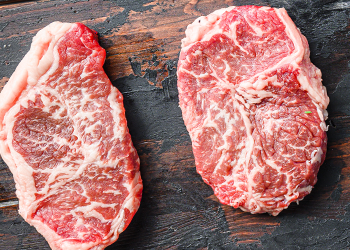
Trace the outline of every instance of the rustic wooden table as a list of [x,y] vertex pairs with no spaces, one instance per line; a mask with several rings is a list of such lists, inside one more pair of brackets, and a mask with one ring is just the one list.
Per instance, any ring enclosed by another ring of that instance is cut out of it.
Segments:
[[[272,249],[350,249],[350,104],[350,45],[350,1],[332,0],[309,1],[301,0],[235,0],[168,0],[74,0],[40,1],[0,0],[0,86],[5,85],[18,63],[29,49],[32,37],[42,28],[53,21],[80,22],[99,32],[101,46],[107,50],[105,69],[112,82],[124,95],[126,113],[131,134],[140,157],[144,189],[141,206],[129,227],[109,249]],[[196,172],[189,137],[182,120],[178,102],[176,83],[176,65],[181,42],[187,25],[200,15],[206,15],[219,8],[244,4],[251,4],[285,8],[310,43],[312,62],[322,70],[324,83],[328,90],[331,102],[328,110],[329,140],[327,157],[318,175],[319,180],[311,194],[298,204],[294,204],[275,218],[266,214],[252,215],[219,203],[209,186],[204,183]],[[19,216],[14,182],[11,174],[5,163],[0,158],[0,249],[50,249],[42,236]]]

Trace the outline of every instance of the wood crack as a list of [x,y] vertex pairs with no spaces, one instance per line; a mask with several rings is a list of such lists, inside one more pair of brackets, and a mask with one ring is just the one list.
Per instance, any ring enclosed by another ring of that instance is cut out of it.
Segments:
[[0,208],[3,208],[15,206],[19,204],[18,200],[16,199],[17,200],[12,200],[0,202]]

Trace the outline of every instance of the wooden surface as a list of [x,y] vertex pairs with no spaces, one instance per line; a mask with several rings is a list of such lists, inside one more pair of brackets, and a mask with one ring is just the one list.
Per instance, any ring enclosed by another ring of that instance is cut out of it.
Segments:
[[[36,32],[53,21],[81,22],[100,33],[100,45],[107,50],[105,69],[113,83],[124,95],[126,112],[131,134],[141,160],[141,169],[144,186],[143,197],[140,208],[127,230],[121,234],[120,239],[108,249],[271,249],[350,249],[350,103],[350,48],[349,1],[261,0],[250,1],[174,0],[165,1],[127,0],[61,0],[57,1],[0,1],[0,87],[5,84],[28,49]],[[285,8],[310,43],[312,62],[322,70],[324,82],[330,96],[328,144],[327,158],[318,175],[319,180],[311,194],[298,204],[294,204],[275,218],[266,214],[252,215],[218,203],[210,187],[205,184],[195,170],[190,140],[183,123],[178,103],[176,84],[176,65],[181,42],[186,26],[200,15],[206,15],[219,8],[244,4],[251,4]],[[12,176],[5,163],[0,159],[0,249],[50,249],[45,240],[18,215],[14,184]]]

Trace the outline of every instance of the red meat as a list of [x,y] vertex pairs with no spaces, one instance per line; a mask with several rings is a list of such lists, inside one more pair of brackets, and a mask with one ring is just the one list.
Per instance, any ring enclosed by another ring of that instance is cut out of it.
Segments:
[[139,170],[139,158],[133,146],[127,126],[121,93],[112,85],[102,67],[105,59],[105,50],[99,46],[97,33],[79,23],[73,24],[55,22],[41,30],[34,38],[30,50],[21,62],[0,95],[0,152],[13,174],[16,184],[20,213],[27,222],[34,226],[46,238],[52,249],[95,249],[102,249],[116,241],[120,233],[124,231],[139,207],[142,189],[142,183]]
[[293,201],[298,201],[310,193],[317,180],[318,170],[325,158],[327,141],[325,120],[327,116],[326,108],[329,102],[325,87],[321,84],[321,71],[310,62],[308,42],[296,27],[284,9],[252,6],[242,6],[218,10],[205,17],[200,17],[187,27],[186,36],[182,41],[182,48],[178,65],[178,85],[180,105],[185,123],[191,137],[197,170],[205,182],[210,185],[221,202],[252,213],[262,213],[267,212],[276,216]]

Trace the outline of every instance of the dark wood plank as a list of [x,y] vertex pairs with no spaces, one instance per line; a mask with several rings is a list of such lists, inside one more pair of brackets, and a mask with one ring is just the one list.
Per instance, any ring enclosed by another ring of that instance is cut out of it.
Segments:
[[16,191],[12,175],[8,168],[1,158],[0,159],[0,206],[2,201],[9,201],[16,200],[15,191]]
[[[9,4],[17,3],[26,1],[27,3],[27,0],[0,0],[0,5]],[[31,0],[33,1],[35,0]]]
[[[141,206],[129,227],[109,249],[294,249],[349,249],[350,205],[350,109],[348,100],[350,95],[349,50],[349,4],[343,1],[263,0],[248,1],[176,0],[165,1],[129,0],[114,0],[66,1],[54,1],[22,2],[0,6],[0,88],[6,83],[17,65],[29,48],[32,38],[37,31],[53,21],[82,22],[100,33],[100,42],[107,52],[105,68],[114,85],[123,93],[129,128],[141,160],[141,170],[144,183],[144,191]],[[176,65],[182,39],[187,25],[200,15],[205,15],[219,8],[232,5],[254,4],[285,8],[310,43],[312,61],[322,70],[324,83],[327,87],[331,101],[329,108],[329,141],[327,158],[318,175],[319,180],[312,193],[298,204],[293,205],[276,217],[265,215],[252,215],[219,203],[212,191],[201,179],[195,169],[190,140],[183,123],[178,105],[176,82]],[[44,239],[18,215],[15,194],[15,188],[12,176],[6,165],[0,161],[0,244],[3,249],[50,249]]]

